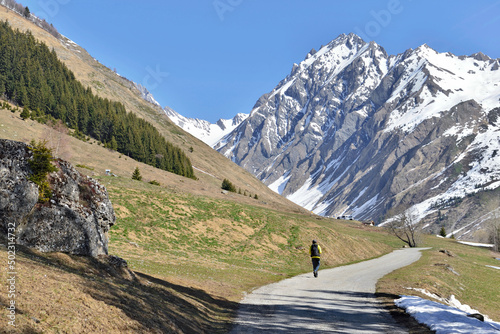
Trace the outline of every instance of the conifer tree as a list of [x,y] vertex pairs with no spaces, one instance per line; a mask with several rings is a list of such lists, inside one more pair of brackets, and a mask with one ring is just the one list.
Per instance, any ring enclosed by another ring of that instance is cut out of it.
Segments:
[[135,180],[141,181],[142,179],[142,175],[141,177],[140,171],[138,167],[137,166],[132,175],[132,179]]
[[232,192],[236,192],[236,188],[228,179],[224,179],[222,183],[222,189]]
[[30,113],[27,107],[24,107],[22,113],[21,111],[20,117],[24,120],[28,119],[30,117]]
[[52,150],[47,147],[47,142],[45,141],[35,142],[33,139],[30,144],[30,149],[33,153],[33,157],[28,163],[31,169],[32,174],[28,179],[38,185],[39,191],[39,201],[43,203],[49,201],[52,194],[49,184],[47,180],[47,176],[49,173],[57,171],[57,168],[51,163],[54,159],[52,155]]
[[30,18],[31,14],[29,9],[27,5],[24,9],[23,15],[27,18]]
[[111,149],[115,151],[117,150],[118,146],[117,142],[114,136],[111,139],[110,145],[110,149]]

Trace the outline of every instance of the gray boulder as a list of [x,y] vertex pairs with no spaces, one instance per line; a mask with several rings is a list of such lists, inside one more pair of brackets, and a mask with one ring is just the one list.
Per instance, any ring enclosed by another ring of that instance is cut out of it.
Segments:
[[45,252],[64,252],[72,254],[96,257],[108,254],[108,238],[107,233],[116,220],[113,208],[108,196],[106,189],[95,180],[80,173],[66,161],[60,160],[53,161],[59,170],[48,175],[48,179],[52,192],[52,199],[46,203],[38,203],[38,186],[27,179],[31,172],[28,162],[32,157],[32,153],[24,143],[0,139],[0,233],[13,237],[11,227],[15,227],[15,241],[19,244]]

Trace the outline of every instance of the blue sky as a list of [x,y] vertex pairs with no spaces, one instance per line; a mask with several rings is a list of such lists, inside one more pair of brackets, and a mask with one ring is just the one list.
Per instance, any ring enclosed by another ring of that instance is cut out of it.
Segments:
[[373,40],[385,48],[389,54],[397,54],[425,43],[439,52],[451,52],[457,55],[468,55],[480,51],[494,58],[500,58],[500,1],[375,0],[340,1],[336,0],[191,0],[178,1],[162,0],[18,0],[35,14],[50,22],[63,34],[76,42],[102,63],[129,79],[146,86],[162,106],[167,105],[186,117],[199,118],[214,122],[221,118],[231,118],[239,112],[249,113],[259,97],[268,92],[289,74],[293,64],[301,61],[312,48],[318,49],[341,34],[355,32],[367,41]]

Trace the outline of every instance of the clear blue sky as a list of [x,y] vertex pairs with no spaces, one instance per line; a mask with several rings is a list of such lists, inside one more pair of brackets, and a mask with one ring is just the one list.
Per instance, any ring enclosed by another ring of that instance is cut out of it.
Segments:
[[467,55],[481,51],[493,58],[500,58],[500,1],[376,0],[340,1],[336,0],[143,0],[18,0],[29,7],[31,11],[51,23],[64,35],[76,42],[102,63],[131,80],[145,85],[162,106],[168,105],[184,116],[204,119],[213,122],[220,118],[231,118],[239,112],[249,113],[259,97],[270,90],[289,74],[293,64],[301,61],[312,48],[318,49],[342,33],[355,32],[367,41],[373,40],[385,48],[389,54],[397,54],[425,43],[439,52],[451,52],[457,55]]

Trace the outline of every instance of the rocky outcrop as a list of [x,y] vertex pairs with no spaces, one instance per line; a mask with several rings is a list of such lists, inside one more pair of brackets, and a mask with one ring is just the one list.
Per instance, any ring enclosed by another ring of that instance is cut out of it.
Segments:
[[108,253],[108,238],[107,233],[115,221],[114,211],[104,186],[100,185],[97,181],[81,174],[67,162],[62,160],[53,161],[59,170],[48,175],[48,179],[52,193],[50,201],[46,203],[38,203],[38,186],[27,179],[31,173],[28,162],[32,157],[32,153],[24,143],[0,139],[0,232],[6,234],[13,231],[8,227],[15,227],[15,238],[17,243],[46,252],[63,252],[94,257]]

